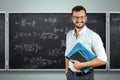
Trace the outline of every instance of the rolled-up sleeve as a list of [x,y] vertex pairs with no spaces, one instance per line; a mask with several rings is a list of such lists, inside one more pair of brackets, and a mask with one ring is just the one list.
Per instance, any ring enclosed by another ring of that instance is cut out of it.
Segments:
[[99,59],[100,59],[105,62],[107,62],[107,55],[105,51],[105,49],[103,45],[103,43],[99,35],[95,34],[97,35],[94,35],[94,38],[92,42],[92,48],[95,53]]

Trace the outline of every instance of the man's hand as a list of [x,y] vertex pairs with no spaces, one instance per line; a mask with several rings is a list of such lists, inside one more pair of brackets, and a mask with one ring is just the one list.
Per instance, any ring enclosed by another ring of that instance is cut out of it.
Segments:
[[84,68],[83,64],[85,63],[82,63],[76,60],[69,60],[73,63],[73,67],[78,70],[80,70]]

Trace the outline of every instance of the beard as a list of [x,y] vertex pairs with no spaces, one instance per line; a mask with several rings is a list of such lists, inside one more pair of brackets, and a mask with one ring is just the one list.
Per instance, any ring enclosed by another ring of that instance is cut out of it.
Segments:
[[79,22],[77,21],[75,22],[75,26],[77,29],[81,29],[85,26],[86,22],[83,21]]

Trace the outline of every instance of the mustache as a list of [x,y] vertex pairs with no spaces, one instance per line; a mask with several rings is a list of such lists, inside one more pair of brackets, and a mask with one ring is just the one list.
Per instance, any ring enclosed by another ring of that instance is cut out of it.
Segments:
[[84,23],[84,21],[76,21],[76,23]]

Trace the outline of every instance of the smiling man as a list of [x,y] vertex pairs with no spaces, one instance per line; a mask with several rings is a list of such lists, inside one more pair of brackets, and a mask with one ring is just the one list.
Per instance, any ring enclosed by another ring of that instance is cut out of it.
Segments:
[[[82,6],[75,6],[72,10],[72,14],[71,18],[73,23],[75,27],[74,30],[70,30],[67,34],[66,39],[66,47],[65,56],[67,55],[67,54],[72,48],[74,46],[79,42],[85,46],[88,50],[94,53],[97,57],[94,59],[90,61],[84,62],[80,62],[76,60],[69,60],[66,58],[65,58],[66,68],[66,72],[67,80],[94,80],[94,76],[93,72],[94,67],[99,67],[97,66],[105,65],[107,61],[107,58],[104,47],[103,48],[103,43],[99,35],[93,31],[89,29],[86,25],[87,20],[87,16],[86,9]],[[89,72],[85,73],[81,70],[89,67],[92,68]]]

